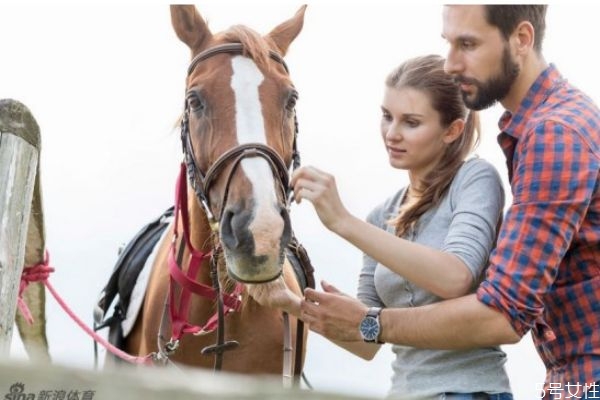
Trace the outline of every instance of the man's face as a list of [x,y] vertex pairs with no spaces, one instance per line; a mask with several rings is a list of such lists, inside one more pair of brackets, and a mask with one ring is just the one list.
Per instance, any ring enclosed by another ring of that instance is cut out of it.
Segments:
[[485,18],[485,10],[483,5],[461,5],[459,6],[445,6],[443,16],[443,31],[442,35],[448,42],[450,47],[448,53],[445,68],[448,73],[453,75],[460,87],[465,104],[473,110],[481,110],[491,106],[508,95],[520,71],[519,66],[512,57],[509,43],[502,36],[499,29],[488,24]]

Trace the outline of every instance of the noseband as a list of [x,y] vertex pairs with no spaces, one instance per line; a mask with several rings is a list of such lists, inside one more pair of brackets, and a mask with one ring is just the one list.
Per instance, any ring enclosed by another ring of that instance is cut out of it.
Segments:
[[[223,153],[208,169],[205,173],[199,168],[195,160],[189,127],[189,106],[186,100],[181,126],[181,137],[189,181],[205,211],[212,229],[216,231],[223,212],[223,207],[227,199],[230,183],[234,172],[242,159],[250,157],[261,157],[266,160],[278,181],[280,190],[286,206],[288,206],[291,189],[289,185],[289,167],[275,150],[269,146],[261,143],[247,143],[236,146]],[[240,43],[227,43],[210,48],[200,53],[193,58],[188,69],[188,78],[194,70],[198,64],[207,59],[218,54],[245,54],[244,46]],[[208,195],[210,188],[229,163],[231,167],[226,181],[225,190],[221,203],[220,214],[216,220],[214,217]],[[298,131],[298,126],[295,109],[294,112],[294,135],[292,151],[292,166],[295,170],[300,164],[300,157],[296,143]],[[290,72],[282,57],[273,51],[269,51],[270,58],[283,66],[286,72]]]

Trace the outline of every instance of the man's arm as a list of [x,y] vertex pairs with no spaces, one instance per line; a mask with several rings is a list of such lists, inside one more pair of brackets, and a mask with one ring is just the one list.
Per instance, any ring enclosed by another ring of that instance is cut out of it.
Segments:
[[[463,349],[517,343],[521,337],[514,331],[511,325],[502,314],[481,303],[474,294],[420,307],[404,308],[387,308],[382,311],[380,318],[382,331],[380,338],[384,342],[422,348],[445,349]],[[310,325],[310,329],[335,341],[357,341],[361,340],[358,328],[361,320],[367,311],[367,307],[357,300],[349,297],[305,289],[305,299],[301,303],[301,318]]]
[[394,309],[384,309],[380,316],[383,341],[423,348],[448,349],[461,349],[517,343],[521,338],[513,329],[511,325],[501,313],[481,303],[474,294],[458,298],[416,308]]

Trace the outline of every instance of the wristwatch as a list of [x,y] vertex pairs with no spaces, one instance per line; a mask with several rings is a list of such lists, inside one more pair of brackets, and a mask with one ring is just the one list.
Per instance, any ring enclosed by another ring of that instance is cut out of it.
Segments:
[[382,307],[370,307],[365,316],[362,320],[359,326],[359,329],[361,336],[365,342],[383,344],[379,339],[381,332],[381,328],[380,321],[379,317],[382,310]]

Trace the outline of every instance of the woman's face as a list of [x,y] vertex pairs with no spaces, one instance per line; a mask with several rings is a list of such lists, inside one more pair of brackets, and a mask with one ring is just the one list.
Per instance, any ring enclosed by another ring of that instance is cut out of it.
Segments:
[[381,133],[389,158],[390,165],[395,168],[408,170],[412,180],[425,176],[435,165],[441,157],[447,144],[443,140],[446,129],[440,125],[440,114],[433,108],[427,95],[423,92],[410,87],[394,88],[386,87],[382,104]]

